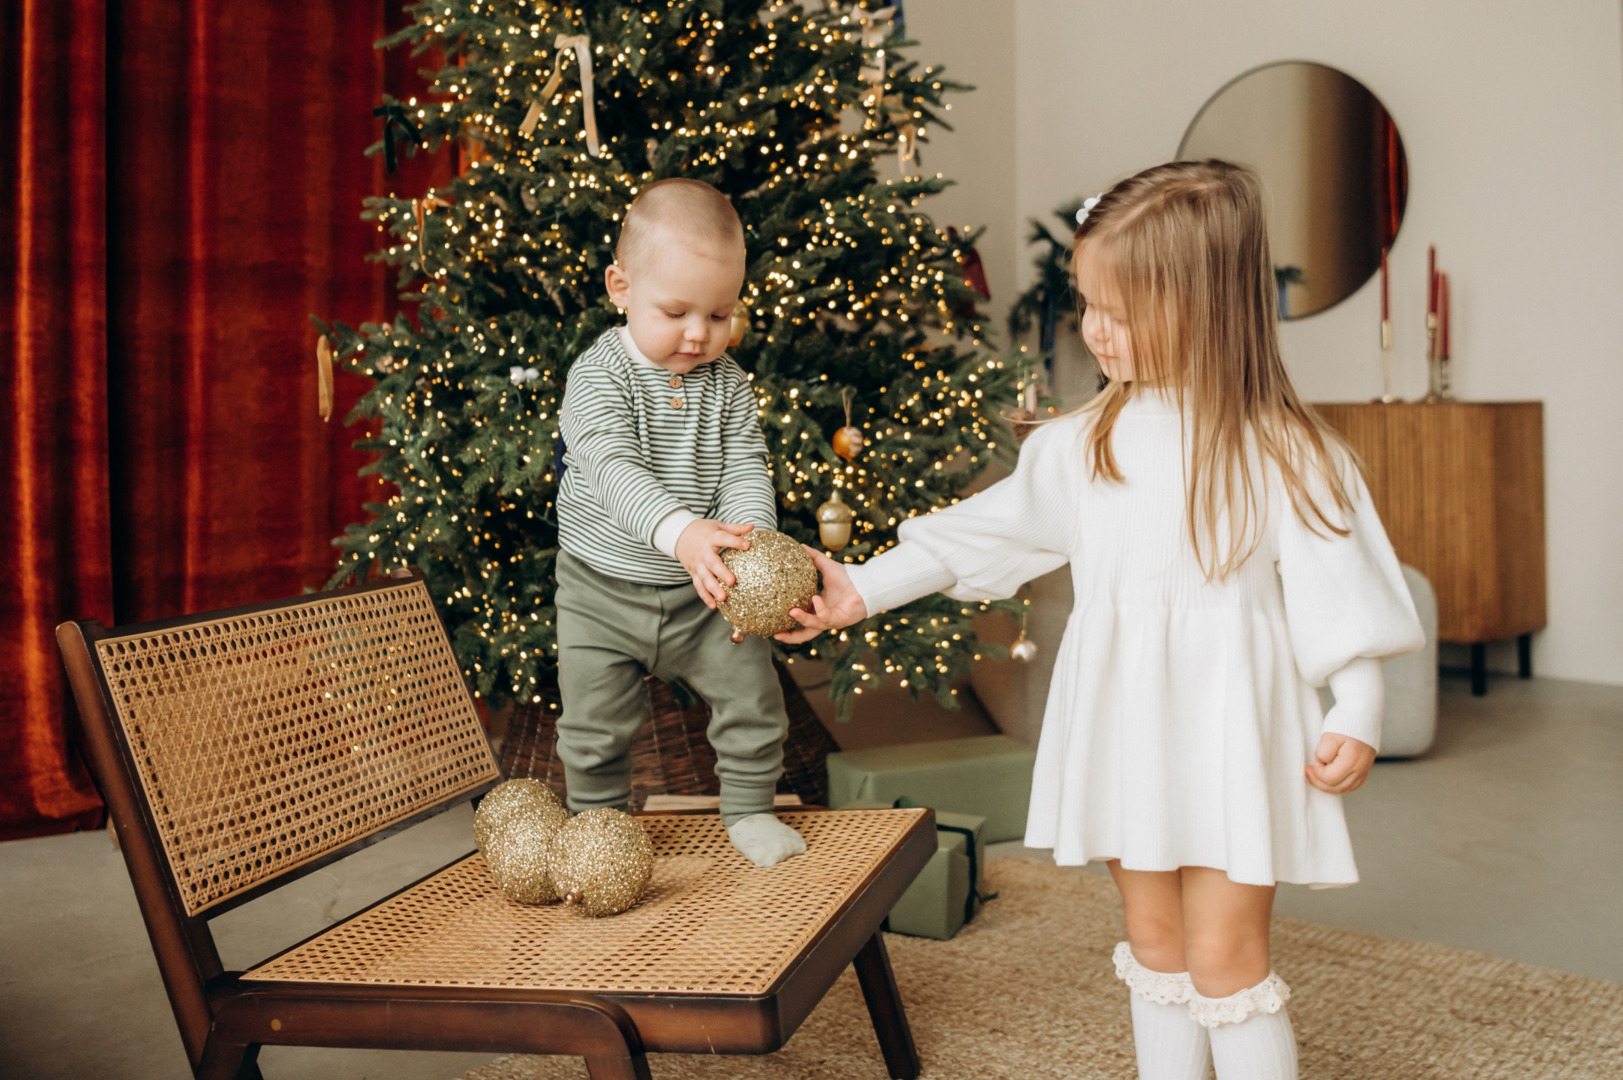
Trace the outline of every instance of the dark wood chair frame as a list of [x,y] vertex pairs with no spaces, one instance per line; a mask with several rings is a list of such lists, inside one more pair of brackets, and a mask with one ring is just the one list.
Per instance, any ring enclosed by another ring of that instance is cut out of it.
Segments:
[[[256,1060],[261,1045],[276,1045],[579,1055],[593,1080],[648,1080],[647,1052],[764,1054],[783,1047],[849,963],[854,965],[891,1077],[912,1080],[921,1066],[880,930],[886,915],[937,848],[932,815],[920,819],[887,862],[872,873],[762,995],[644,994],[253,981],[223,967],[209,928],[210,919],[490,789],[491,781],[298,867],[192,916],[187,915],[121,726],[115,718],[112,694],[96,653],[95,641],[115,634],[92,619],[59,625],[56,635],[79,711],[82,741],[115,828],[190,1064],[201,1080],[247,1080],[261,1076]],[[315,594],[188,617],[117,628],[117,636],[175,629],[205,621],[255,614],[324,597],[399,586],[400,582],[383,582],[333,594]]]

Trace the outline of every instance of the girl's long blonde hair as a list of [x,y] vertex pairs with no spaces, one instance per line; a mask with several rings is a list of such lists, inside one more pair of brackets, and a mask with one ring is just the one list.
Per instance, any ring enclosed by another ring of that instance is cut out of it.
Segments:
[[1124,480],[1110,446],[1113,425],[1138,383],[1168,387],[1185,409],[1189,452],[1185,486],[1188,526],[1199,563],[1210,579],[1221,580],[1239,568],[1260,544],[1269,508],[1258,454],[1277,468],[1295,513],[1310,528],[1346,535],[1345,514],[1352,502],[1333,447],[1357,464],[1349,447],[1296,395],[1283,365],[1278,344],[1276,284],[1267,235],[1261,182],[1252,170],[1218,160],[1167,163],[1136,174],[1103,193],[1076,231],[1072,250],[1074,267],[1085,244],[1098,259],[1124,310],[1136,381],[1111,383],[1085,409],[1097,414],[1088,441],[1095,479]]

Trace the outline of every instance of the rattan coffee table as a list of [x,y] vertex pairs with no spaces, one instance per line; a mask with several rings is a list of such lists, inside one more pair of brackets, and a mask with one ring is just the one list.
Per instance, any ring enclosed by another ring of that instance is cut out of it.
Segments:
[[529,907],[505,900],[475,853],[241,973],[223,970],[208,920],[456,802],[479,797],[501,778],[427,589],[415,578],[111,630],[91,621],[62,624],[57,635],[82,719],[86,749],[118,835],[188,1057],[197,1077],[254,1080],[261,1044],[579,1054],[594,1080],[648,1080],[647,1052],[767,1053],[785,1044],[848,964],[855,966],[891,1077],[915,1078],[919,1063],[879,927],[937,846],[929,810],[785,811],[780,816],[807,837],[808,851],[772,868],[756,868],[733,849],[716,812],[643,814],[658,860],[650,893],[631,911],[597,921],[561,906]]
[[528,988],[587,994],[623,1007],[649,1052],[762,1053],[782,1047],[848,963],[855,961],[893,1077],[915,1077],[918,1064],[878,930],[888,910],[936,847],[930,811],[804,811],[778,815],[807,838],[808,852],[771,868],[756,868],[733,849],[717,814],[701,812],[639,815],[655,846],[656,867],[649,895],[633,909],[615,917],[594,920],[562,905],[535,907],[509,902],[494,886],[480,855],[472,855],[241,975],[229,1017],[266,989],[374,986],[437,992],[498,993]]

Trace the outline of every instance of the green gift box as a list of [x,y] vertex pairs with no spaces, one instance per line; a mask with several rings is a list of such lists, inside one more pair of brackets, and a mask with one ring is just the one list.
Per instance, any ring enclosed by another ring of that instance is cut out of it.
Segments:
[[889,807],[898,797],[943,812],[985,817],[983,839],[988,843],[1023,838],[1036,750],[1002,734],[861,750],[830,753],[827,758],[830,806],[841,809],[860,799]]
[[[885,927],[894,933],[948,940],[972,917],[986,896],[981,888],[984,859],[983,832],[986,819],[979,816],[936,811],[937,850],[890,912]],[[861,799],[849,803],[843,809],[887,809],[891,804]]]

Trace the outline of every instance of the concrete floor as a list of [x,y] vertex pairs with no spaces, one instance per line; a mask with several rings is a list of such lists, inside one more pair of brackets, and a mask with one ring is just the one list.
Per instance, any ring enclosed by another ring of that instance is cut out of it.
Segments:
[[[1438,745],[1424,760],[1380,763],[1366,788],[1348,799],[1347,808],[1364,882],[1347,890],[1282,889],[1277,909],[1284,914],[1375,934],[1439,942],[1623,982],[1623,688],[1539,680],[1494,679],[1487,698],[1472,699],[1461,678],[1444,677]],[[0,1078],[23,1080],[96,1077],[154,1080],[187,1076],[186,1064],[120,855],[103,832],[0,843]],[[226,966],[242,966],[313,932],[471,848],[471,812],[464,806],[218,919],[213,925]],[[266,1077],[333,1080],[451,1078],[489,1058],[485,1055],[272,1049],[260,1056]],[[848,748],[987,731],[975,704],[927,725],[902,693],[873,695],[850,725],[830,726]],[[1004,843],[995,854],[1044,856]]]

